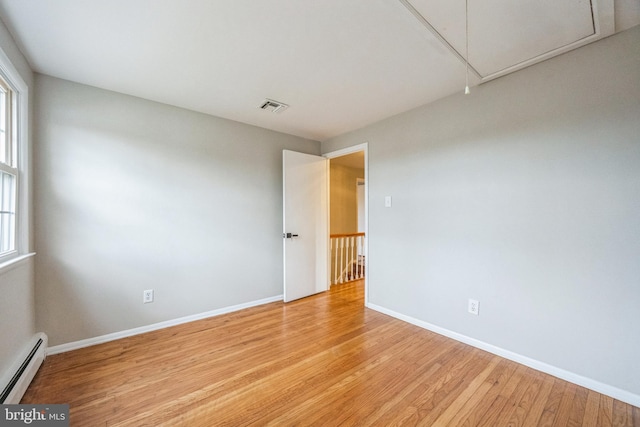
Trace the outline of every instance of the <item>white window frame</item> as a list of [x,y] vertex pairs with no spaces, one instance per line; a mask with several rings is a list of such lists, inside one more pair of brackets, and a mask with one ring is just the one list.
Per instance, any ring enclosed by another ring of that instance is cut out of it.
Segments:
[[15,250],[4,254],[0,256],[0,271],[9,265],[31,255],[29,251],[30,234],[29,219],[30,206],[29,187],[29,129],[28,125],[29,111],[29,89],[27,85],[2,49],[0,47],[0,74],[3,79],[11,88],[14,97],[13,106],[16,117],[14,130],[16,141],[15,151],[17,174],[16,179],[15,222]]

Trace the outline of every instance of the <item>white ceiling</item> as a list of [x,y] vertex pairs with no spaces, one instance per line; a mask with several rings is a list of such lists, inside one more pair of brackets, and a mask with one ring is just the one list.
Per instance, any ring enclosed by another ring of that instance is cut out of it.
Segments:
[[[465,70],[465,0],[455,0],[199,0],[0,0],[0,15],[35,71],[45,74],[320,141],[464,90]],[[640,23],[640,0],[469,0],[469,54],[472,86]],[[274,114],[257,108],[266,97],[290,105],[284,112]]]

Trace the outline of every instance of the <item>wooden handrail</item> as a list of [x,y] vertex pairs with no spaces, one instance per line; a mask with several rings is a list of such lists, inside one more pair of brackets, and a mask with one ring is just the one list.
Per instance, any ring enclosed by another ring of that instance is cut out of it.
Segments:
[[337,234],[331,234],[330,237],[331,238],[350,237],[365,236],[365,233],[363,232],[361,233],[355,233]]

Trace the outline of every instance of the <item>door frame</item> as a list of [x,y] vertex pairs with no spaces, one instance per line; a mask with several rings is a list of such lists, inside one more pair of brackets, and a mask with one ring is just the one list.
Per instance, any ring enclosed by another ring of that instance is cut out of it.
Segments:
[[[322,156],[330,160],[330,159],[340,157],[357,152],[364,151],[364,174],[365,186],[364,190],[365,224],[365,245],[364,249],[365,257],[365,271],[366,271],[364,280],[365,286],[365,296],[364,298],[365,306],[367,306],[369,301],[368,295],[369,271],[368,265],[369,259],[368,253],[369,231],[369,195],[368,188],[369,184],[368,161],[368,142],[363,142],[363,143],[322,154]],[[328,270],[330,267],[331,257],[328,255]],[[329,184],[328,198],[330,199],[331,189]],[[330,200],[328,200],[328,209],[330,209]],[[330,218],[329,221],[329,231],[330,229]],[[328,235],[326,239],[330,239]]]

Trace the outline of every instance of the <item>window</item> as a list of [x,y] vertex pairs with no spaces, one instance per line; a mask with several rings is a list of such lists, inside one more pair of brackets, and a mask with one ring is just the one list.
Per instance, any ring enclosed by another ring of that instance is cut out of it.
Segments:
[[16,251],[16,196],[18,180],[18,171],[16,163],[16,142],[12,131],[14,120],[13,92],[5,80],[0,78],[0,256]]
[[27,86],[1,49],[0,51],[0,265],[5,261],[9,261],[21,255],[25,255],[28,249],[28,228],[26,170],[26,161],[27,153],[26,139],[27,129],[26,120],[28,112],[27,105]]

